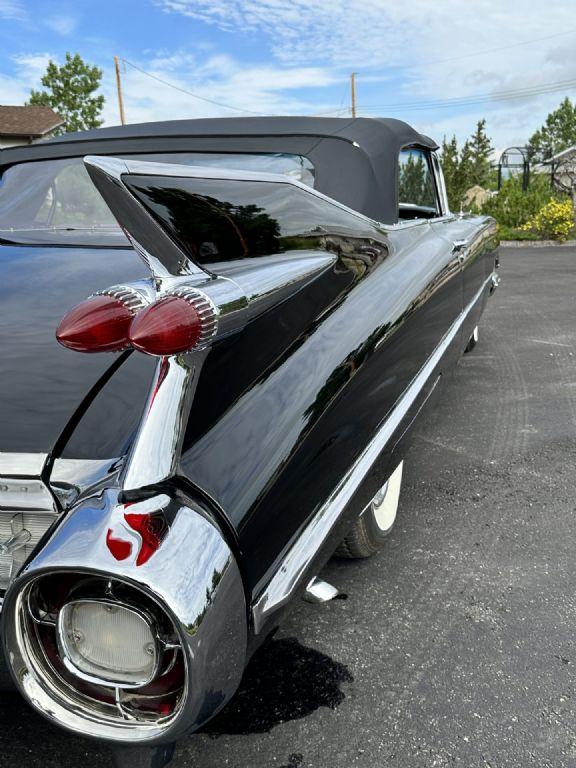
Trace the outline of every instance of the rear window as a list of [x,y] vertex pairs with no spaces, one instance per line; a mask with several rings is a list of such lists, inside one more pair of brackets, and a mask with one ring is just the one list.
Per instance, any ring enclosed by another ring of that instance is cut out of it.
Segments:
[[[21,243],[34,243],[82,245],[125,245],[127,241],[108,208],[93,185],[83,164],[81,157],[69,159],[42,161],[20,164],[8,168],[0,178],[0,240]],[[137,154],[138,159],[157,162],[266,172],[287,175],[309,186],[314,186],[314,168],[311,162],[303,156],[290,154],[203,153]],[[137,156],[124,154],[123,159]]]

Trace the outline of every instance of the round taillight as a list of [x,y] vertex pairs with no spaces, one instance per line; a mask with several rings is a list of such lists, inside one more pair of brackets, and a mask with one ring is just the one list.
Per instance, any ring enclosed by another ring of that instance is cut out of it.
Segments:
[[180,296],[167,296],[143,310],[132,321],[129,331],[129,340],[133,347],[145,353],[153,355],[170,355],[191,350],[199,342],[203,329],[203,323],[199,312],[192,302]]
[[108,295],[97,295],[86,300],[75,307],[67,313],[61,321],[56,332],[56,337],[59,343],[68,348],[77,351],[90,353],[108,351],[117,351],[129,345],[128,335],[130,324],[134,316],[134,311],[119,299]]

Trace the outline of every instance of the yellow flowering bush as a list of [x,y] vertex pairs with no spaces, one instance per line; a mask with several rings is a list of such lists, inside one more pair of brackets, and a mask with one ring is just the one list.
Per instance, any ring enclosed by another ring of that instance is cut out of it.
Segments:
[[551,199],[532,217],[521,227],[522,230],[533,232],[544,239],[548,239],[564,241],[570,237],[574,228],[574,216],[572,202],[569,200],[559,200]]

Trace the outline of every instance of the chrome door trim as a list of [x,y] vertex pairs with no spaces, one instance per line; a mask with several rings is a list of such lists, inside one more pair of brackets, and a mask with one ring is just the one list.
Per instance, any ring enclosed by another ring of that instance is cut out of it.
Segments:
[[47,453],[14,453],[0,452],[0,476],[9,476],[13,477],[24,476],[39,476],[42,471],[48,457]]
[[413,405],[460,329],[469,313],[493,279],[491,274],[484,282],[472,300],[456,319],[389,415],[384,421],[374,437],[355,462],[291,547],[275,575],[253,606],[253,622],[256,635],[260,632],[270,615],[290,601],[301,583],[307,569],[327,539],[330,532],[366,475]]

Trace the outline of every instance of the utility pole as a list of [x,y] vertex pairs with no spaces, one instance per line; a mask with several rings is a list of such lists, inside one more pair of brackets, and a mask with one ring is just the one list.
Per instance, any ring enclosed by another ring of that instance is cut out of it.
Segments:
[[353,118],[357,117],[356,116],[356,72],[352,72],[350,77],[351,81],[351,113]]
[[120,119],[122,125],[125,125],[125,118],[121,79],[120,70],[119,60],[118,56],[114,56],[116,79],[118,100]]

